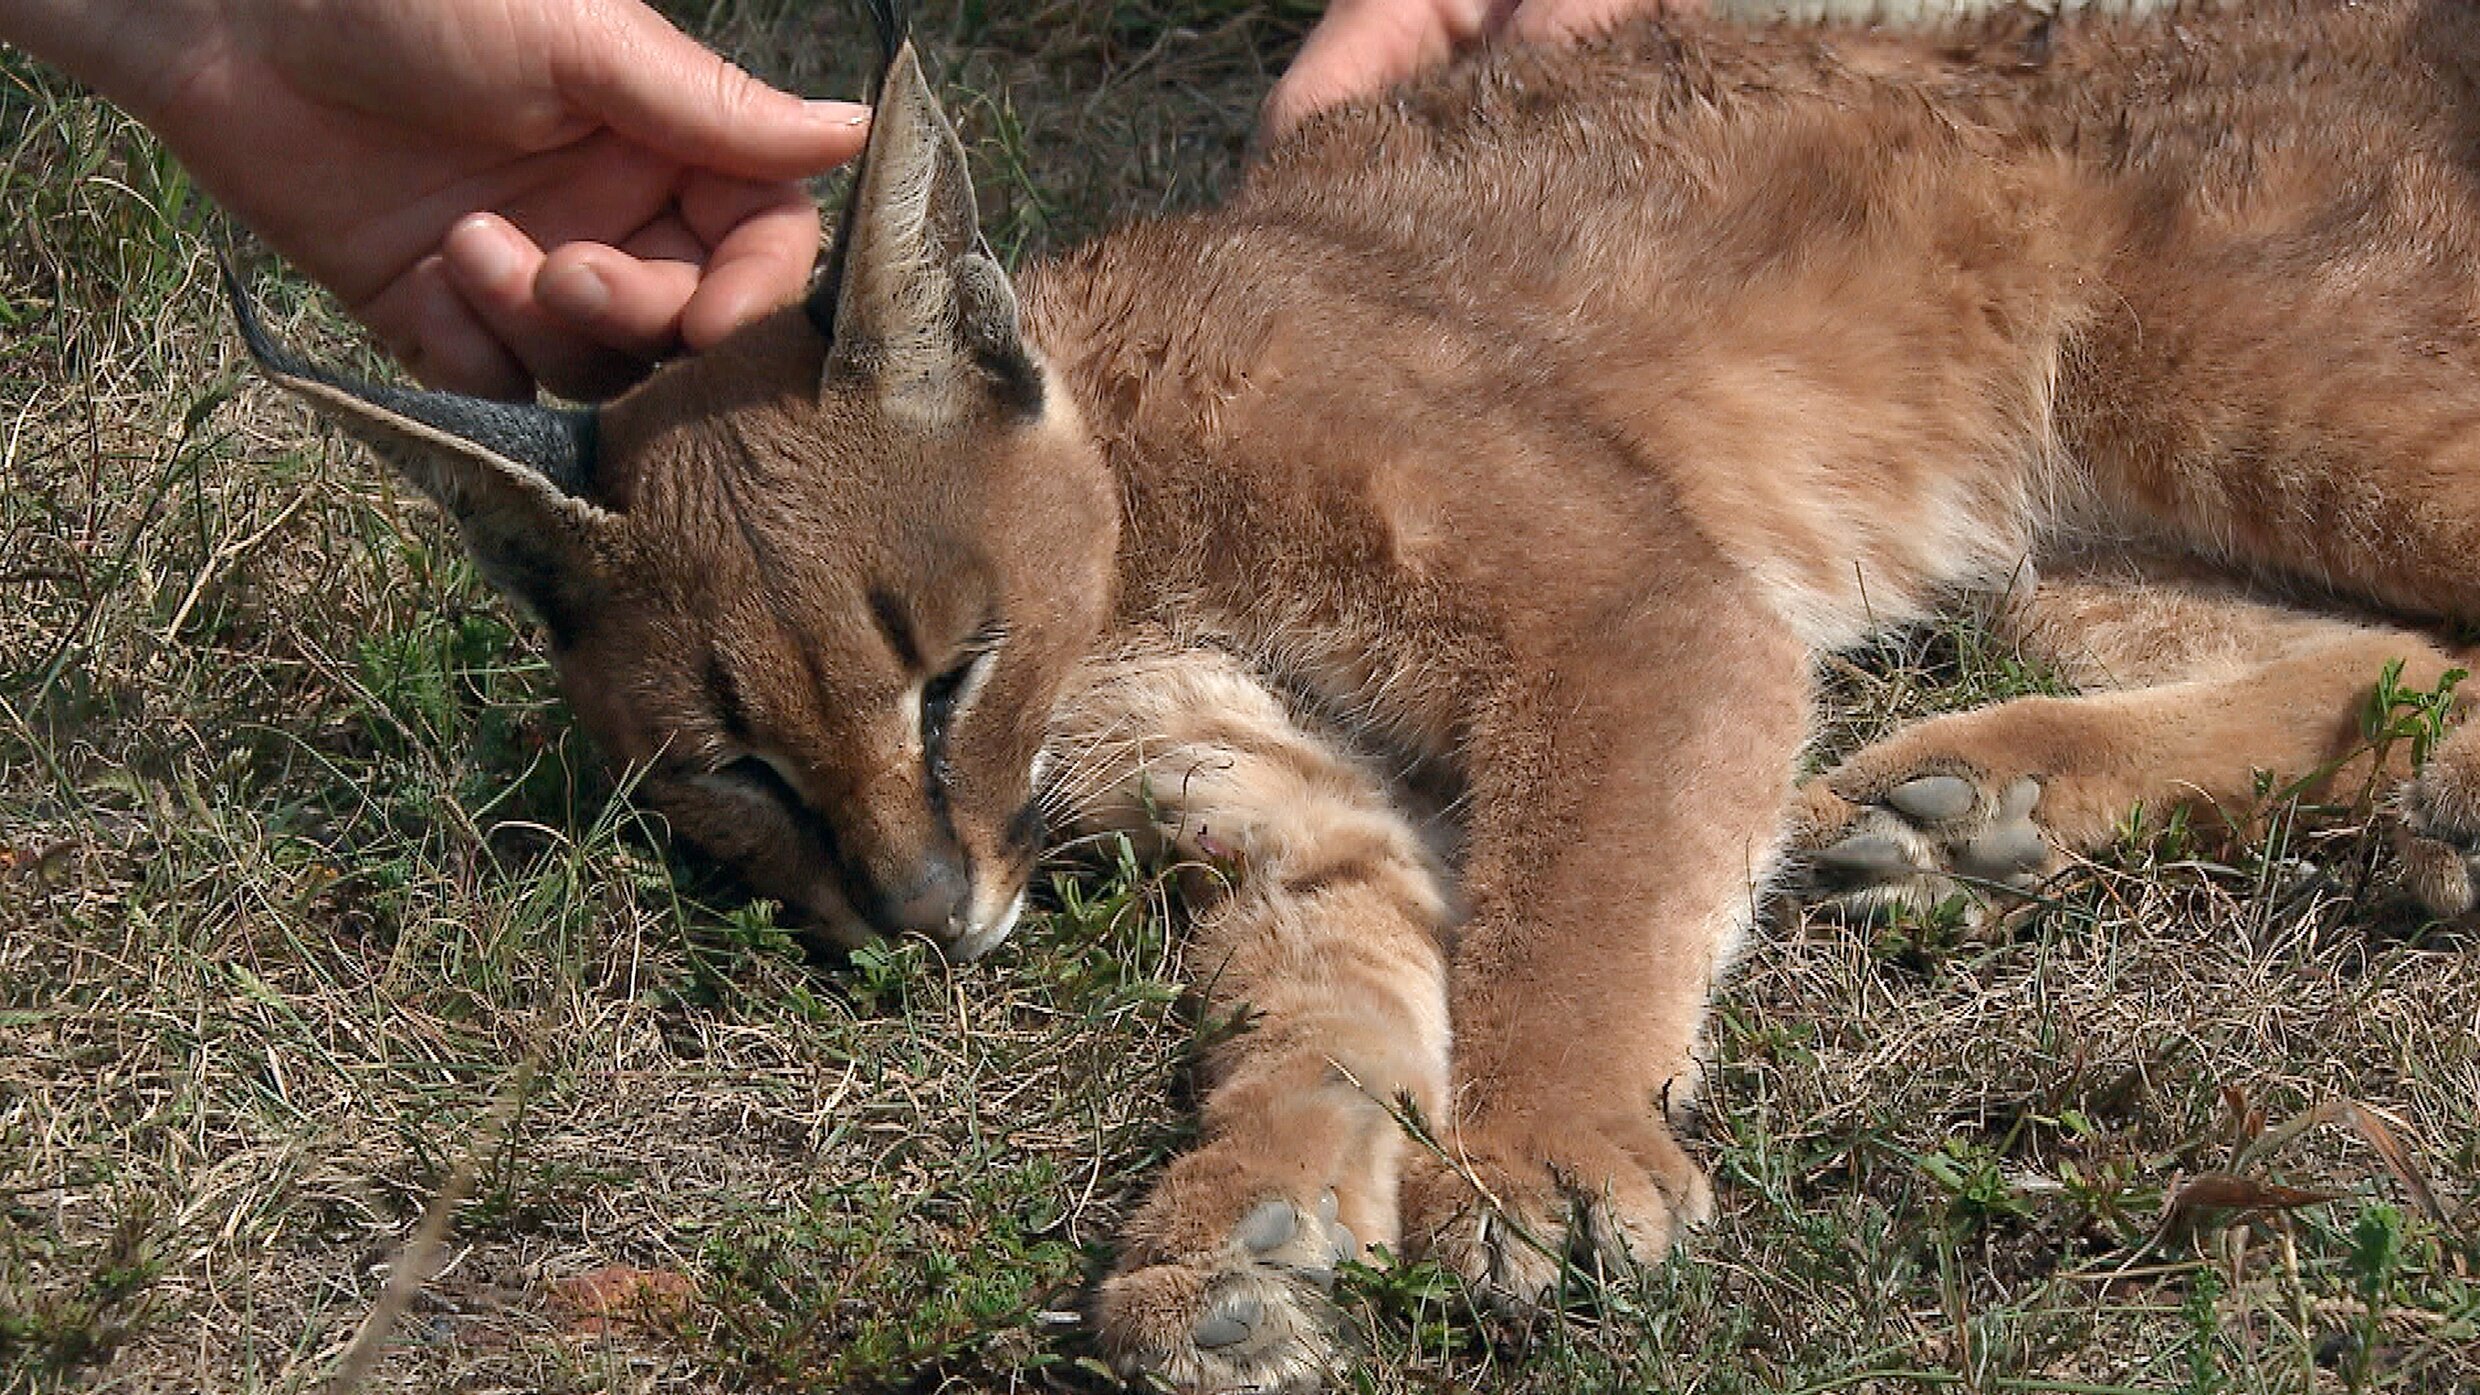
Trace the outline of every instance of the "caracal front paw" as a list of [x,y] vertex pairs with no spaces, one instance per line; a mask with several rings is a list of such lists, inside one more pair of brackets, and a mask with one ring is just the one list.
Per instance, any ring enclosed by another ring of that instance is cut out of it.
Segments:
[[2031,890],[2058,864],[2058,852],[2039,819],[2044,783],[2034,775],[1995,776],[1958,761],[1877,775],[1850,765],[1803,785],[1793,840],[1812,898],[1860,920],[1901,912],[1926,914],[1961,897],[1969,907],[1984,908],[1999,894]]
[[1710,1220],[1713,1199],[1705,1174],[1659,1119],[1650,1116],[1513,1127],[1468,1123],[1410,1160],[1401,1192],[1405,1236],[1417,1252],[1459,1273],[1488,1301],[1515,1312],[1539,1308],[1557,1291],[1565,1264],[1572,1259],[1609,1273],[1661,1263],[1685,1230]]
[[1294,1392],[1319,1388],[1334,1368],[1337,1330],[1330,1295],[1339,1263],[1360,1258],[1363,1242],[1340,1217],[1358,1209],[1327,1186],[1304,1196],[1260,1189],[1211,1168],[1176,1166],[1125,1233],[1122,1267],[1099,1288],[1096,1325],[1103,1350],[1125,1375],[1154,1374],[1185,1392]]

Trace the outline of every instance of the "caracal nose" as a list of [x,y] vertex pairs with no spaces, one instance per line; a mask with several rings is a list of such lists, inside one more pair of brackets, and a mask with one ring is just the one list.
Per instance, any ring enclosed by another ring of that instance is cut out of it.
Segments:
[[971,891],[970,880],[957,858],[935,854],[916,865],[904,879],[882,883],[872,901],[870,920],[881,933],[891,936],[917,932],[943,942],[961,933]]

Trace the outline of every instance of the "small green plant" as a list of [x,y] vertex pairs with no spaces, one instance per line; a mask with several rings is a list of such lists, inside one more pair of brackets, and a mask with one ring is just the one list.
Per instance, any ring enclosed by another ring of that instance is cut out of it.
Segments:
[[903,1011],[909,1001],[912,986],[924,975],[930,958],[925,941],[909,938],[894,940],[873,940],[850,951],[851,973],[849,981],[854,996],[866,1011]]
[[2223,1370],[2220,1354],[2220,1321],[2218,1306],[2224,1287],[2217,1272],[2208,1267],[2199,1269],[2181,1305],[2181,1316],[2188,1330],[2186,1339],[2187,1377],[2182,1389],[2183,1395],[2218,1395],[2232,1386],[2229,1375]]
[[[143,1201],[124,1213],[90,1253],[61,1243],[33,1228],[41,1223],[22,1211],[0,1212],[0,1387],[13,1388],[10,1372],[39,1382],[69,1378],[82,1369],[106,1362],[121,1343],[144,1325],[152,1310],[151,1291],[167,1268],[160,1254],[159,1219]],[[35,1282],[47,1269],[61,1277],[55,1282]]]
[[2403,1266],[2405,1245],[2404,1218],[2398,1207],[2381,1203],[2369,1206],[2353,1225],[2345,1267],[2361,1305],[2344,1369],[2347,1386],[2353,1391],[2365,1389],[2374,1367],[2386,1311],[2390,1307]]
[[2462,668],[2446,669],[2433,688],[2422,689],[2402,683],[2403,660],[2388,661],[2370,693],[2362,717],[2363,736],[2381,755],[2401,740],[2409,742],[2413,766],[2424,765],[2435,745],[2443,739],[2455,705],[2453,696],[2459,684],[2470,675]]
[[2110,1157],[2086,1163],[2064,1158],[2055,1167],[2065,1198],[2093,1224],[2103,1228],[2121,1244],[2136,1244],[2158,1224],[2159,1193],[2137,1186],[2135,1164],[2122,1157]]
[[2120,820],[2114,831],[2115,846],[2121,863],[2157,865],[2189,861],[2198,855],[2201,843],[2189,806],[2176,805],[2165,814],[2139,803]]
[[1986,1144],[1951,1136],[1934,1152],[1916,1155],[1915,1164],[1946,1193],[1948,1221],[1958,1229],[1978,1229],[2003,1220],[2020,1218],[2030,1213],[2025,1200],[2004,1176],[2000,1156]]
[[1338,1297],[1366,1305],[1371,1317],[1402,1335],[1418,1359],[1435,1363],[1447,1362],[1477,1346],[1483,1337],[1469,1319],[1464,1283],[1458,1276],[1432,1261],[1405,1262],[1382,1246],[1373,1249],[1371,1263],[1348,1262],[1338,1270]]
[[1970,892],[1957,892],[1926,911],[1917,911],[1907,906],[1897,906],[1879,923],[1871,940],[1871,953],[1879,960],[1927,975],[1964,943],[1970,929],[1974,898]]

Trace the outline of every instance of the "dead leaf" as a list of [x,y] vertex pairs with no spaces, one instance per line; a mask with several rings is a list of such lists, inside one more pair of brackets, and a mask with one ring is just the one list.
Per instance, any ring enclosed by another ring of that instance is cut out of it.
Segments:
[[2337,1099],[2320,1106],[2320,1113],[2327,1113],[2336,1122],[2348,1125],[2365,1141],[2404,1188],[2417,1208],[2449,1235],[2459,1233],[2416,1164],[2377,1108],[2347,1099]]
[[2164,1234],[2180,1226],[2200,1226],[2213,1212],[2248,1213],[2290,1210],[2334,1200],[2340,1193],[2295,1188],[2229,1172],[2202,1172],[2171,1192],[2165,1203],[2162,1224]]
[[554,1281],[548,1287],[549,1305],[562,1317],[571,1335],[600,1335],[623,1326],[656,1326],[681,1316],[695,1296],[696,1284],[690,1276],[673,1271],[653,1271],[613,1266]]

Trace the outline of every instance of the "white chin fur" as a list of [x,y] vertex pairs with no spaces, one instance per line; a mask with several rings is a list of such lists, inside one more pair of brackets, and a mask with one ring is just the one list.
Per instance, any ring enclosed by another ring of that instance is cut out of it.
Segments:
[[971,963],[1006,940],[1021,918],[1027,894],[1021,889],[996,919],[984,927],[970,931],[945,949],[946,956],[952,963]]

